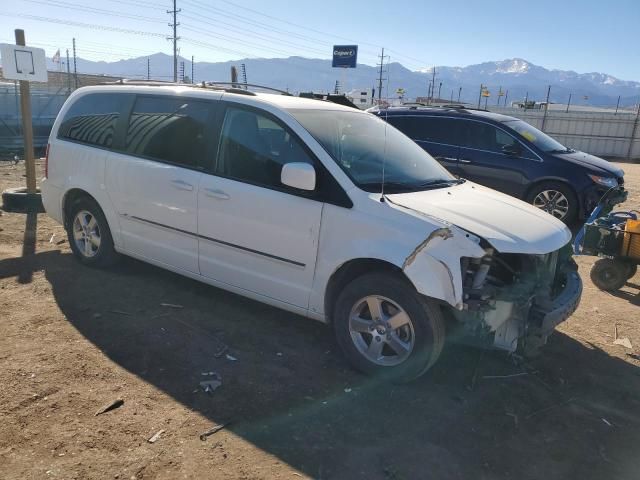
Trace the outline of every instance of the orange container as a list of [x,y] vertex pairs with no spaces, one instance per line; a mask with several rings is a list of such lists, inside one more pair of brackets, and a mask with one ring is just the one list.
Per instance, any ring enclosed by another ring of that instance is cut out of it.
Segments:
[[621,254],[636,259],[640,259],[640,220],[627,220],[625,227],[625,231]]

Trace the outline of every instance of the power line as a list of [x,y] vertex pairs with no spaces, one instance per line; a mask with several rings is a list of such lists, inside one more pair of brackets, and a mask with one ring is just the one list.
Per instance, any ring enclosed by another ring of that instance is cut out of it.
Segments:
[[92,13],[97,13],[126,18],[154,23],[164,23],[164,21],[160,19],[156,19],[140,15],[130,14],[126,14],[116,11],[90,7],[79,4],[57,0],[23,0],[25,1],[38,4],[66,8],[71,8]]
[[146,36],[165,38],[165,35],[160,33],[121,28],[95,24],[91,24],[87,23],[55,18],[24,14],[14,13],[0,13],[0,16],[9,17],[23,18],[31,20],[74,26],[82,28],[86,28],[94,30],[109,31]]

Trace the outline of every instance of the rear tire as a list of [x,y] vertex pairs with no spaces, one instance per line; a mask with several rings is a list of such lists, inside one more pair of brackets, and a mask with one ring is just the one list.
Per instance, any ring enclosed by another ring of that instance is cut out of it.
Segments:
[[600,289],[606,291],[616,291],[626,284],[628,278],[629,270],[628,265],[624,262],[617,260],[603,258],[596,261],[592,267],[590,273],[590,277],[593,283]]
[[632,264],[630,263],[626,266],[628,267],[627,280],[628,280],[635,276],[637,272],[638,267],[636,264]]
[[543,182],[533,186],[527,195],[526,201],[536,207],[552,215],[567,224],[571,224],[576,219],[578,211],[578,203],[577,198],[571,187],[561,182]]
[[433,301],[420,296],[408,282],[398,275],[386,273],[372,273],[356,278],[343,289],[335,304],[333,320],[337,343],[353,367],[366,374],[384,377],[399,381],[410,381],[425,373],[437,360],[443,348],[445,339],[444,321],[438,305]]
[[119,257],[114,248],[113,241],[107,221],[102,210],[94,199],[87,197],[80,197],[68,209],[65,225],[67,230],[68,240],[74,254],[79,261],[86,265],[96,267],[106,267],[115,264]]

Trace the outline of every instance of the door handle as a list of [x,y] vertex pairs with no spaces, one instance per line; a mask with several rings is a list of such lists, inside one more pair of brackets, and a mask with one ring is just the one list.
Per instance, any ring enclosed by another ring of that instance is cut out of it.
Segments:
[[459,161],[462,163],[472,163],[472,161],[468,159],[462,159],[462,157]]
[[227,193],[221,190],[215,189],[205,188],[205,194],[209,197],[225,200],[229,199],[230,197]]
[[189,191],[193,191],[194,187],[190,184],[181,180],[172,180],[171,183],[175,188],[182,190]]

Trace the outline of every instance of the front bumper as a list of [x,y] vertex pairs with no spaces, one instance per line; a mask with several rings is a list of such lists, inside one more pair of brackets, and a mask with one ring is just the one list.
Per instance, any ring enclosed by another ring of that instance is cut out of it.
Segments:
[[565,321],[575,312],[579,305],[583,290],[582,280],[576,269],[570,268],[565,271],[564,278],[564,286],[560,292],[554,298],[548,308],[541,308],[535,305],[530,312],[529,321],[525,343],[529,346],[538,346],[544,344],[548,338],[559,324]]

